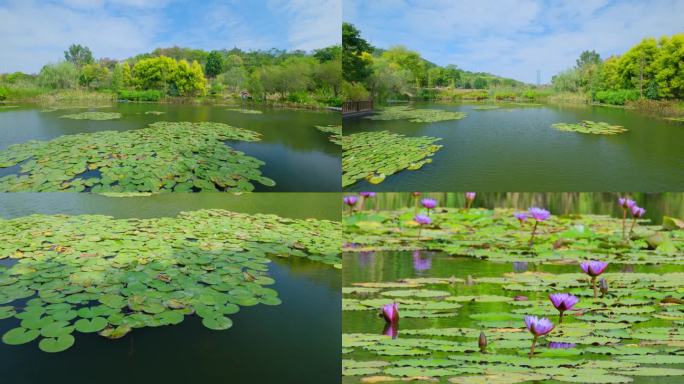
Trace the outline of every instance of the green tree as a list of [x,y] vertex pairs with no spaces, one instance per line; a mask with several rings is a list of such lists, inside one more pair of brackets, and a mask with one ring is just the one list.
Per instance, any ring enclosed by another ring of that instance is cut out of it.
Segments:
[[370,75],[371,71],[370,62],[363,57],[363,53],[368,53],[372,51],[371,45],[364,39],[360,35],[360,31],[351,24],[344,22],[342,28],[342,64],[343,76],[346,81],[353,82],[362,82]]
[[174,75],[178,67],[178,63],[174,59],[163,56],[139,60],[134,66],[132,72],[135,86],[139,89],[153,89],[160,90],[164,92],[168,92]]
[[342,55],[342,47],[338,45],[333,45],[335,46],[331,46],[315,50],[313,55],[319,62],[324,63],[330,61],[339,60]]
[[78,70],[74,64],[70,62],[62,62],[55,64],[49,64],[44,66],[41,70],[37,78],[37,81],[40,86],[53,89],[62,89],[75,88],[78,83],[78,79],[79,75]]
[[64,52],[65,60],[73,64],[79,68],[84,65],[93,63],[94,59],[91,51],[88,47],[77,44],[72,44],[68,49],[68,50]]
[[84,86],[87,88],[93,87],[96,88],[102,88],[110,85],[111,81],[111,73],[107,68],[96,63],[91,63],[83,66],[80,71],[79,80],[80,85]]
[[381,57],[387,60],[391,63],[395,63],[402,69],[408,70],[412,73],[416,87],[420,87],[425,81],[427,77],[426,65],[425,61],[421,58],[419,53],[409,50],[405,47],[401,46],[394,46],[382,53]]
[[576,68],[581,69],[587,66],[592,65],[597,65],[601,63],[601,59],[599,54],[593,50],[591,51],[586,51],[586,50],[581,53],[579,58],[576,61]]
[[205,67],[205,71],[208,78],[214,78],[218,75],[223,72],[224,68],[224,63],[223,58],[219,52],[214,50],[209,53]]
[[179,96],[198,96],[206,94],[206,80],[200,64],[196,61],[193,61],[191,65],[185,60],[180,60],[172,76],[172,83]]
[[640,91],[640,97],[643,97],[643,92],[650,82],[654,77],[654,68],[653,64],[656,58],[658,51],[658,45],[654,38],[647,38],[631,48],[621,57],[618,68],[622,84],[622,88],[629,89],[636,89]]
[[674,34],[671,38],[663,37],[660,41],[660,50],[654,63],[655,81],[659,96],[666,98],[684,98],[684,34]]

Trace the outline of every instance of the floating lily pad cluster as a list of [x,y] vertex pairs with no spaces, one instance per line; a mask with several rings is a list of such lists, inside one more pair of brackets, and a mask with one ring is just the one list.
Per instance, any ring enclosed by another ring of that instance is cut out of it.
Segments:
[[[610,285],[609,293],[595,302],[593,298],[587,276],[581,273],[554,274],[537,272],[520,272],[497,277],[461,278],[407,278],[403,280],[356,283],[343,288],[343,309],[346,315],[362,316],[366,323],[379,325],[378,333],[351,333],[343,335],[343,375],[368,382],[387,382],[419,380],[458,383],[514,383],[555,381],[573,383],[628,383],[638,376],[673,376],[680,380],[684,377],[684,354],[683,346],[684,301],[676,299],[684,287],[684,272],[664,273],[607,273],[603,275]],[[581,299],[568,318],[549,333],[533,359],[527,356],[531,336],[522,320],[524,315],[532,314],[555,319],[558,313],[546,296],[548,292],[572,292]],[[389,302],[397,302],[402,319],[394,329],[382,329],[384,321],[377,317],[378,308]],[[481,353],[478,340],[482,331],[487,339],[485,353]],[[459,315],[458,323],[450,320]]]
[[422,227],[420,238],[418,234],[418,225],[413,219],[415,215],[414,209],[407,208],[395,211],[361,212],[344,218],[345,240],[350,251],[393,250],[419,249],[442,251],[452,255],[466,256],[502,262],[507,261],[560,262],[583,260],[594,257],[606,261],[639,264],[684,264],[684,234],[682,221],[674,218],[665,217],[662,226],[648,224],[647,220],[638,220],[630,239],[622,239],[622,219],[603,215],[579,215],[553,216],[539,225],[533,248],[529,244],[529,235],[533,222],[520,223],[513,215],[514,211],[510,209],[465,209],[443,208],[430,213],[432,224]]
[[611,125],[605,122],[597,122],[585,120],[577,124],[559,123],[552,124],[552,127],[562,131],[583,133],[587,134],[604,135],[616,135],[627,131],[627,129],[618,125]]
[[147,111],[143,113],[146,115],[161,115],[166,113],[162,111],[149,110],[151,111]]
[[684,117],[667,117],[664,119],[671,121],[680,122],[684,122]]
[[318,126],[318,125],[314,127],[316,127],[319,131],[330,134],[329,139],[333,143],[338,145],[342,145],[342,126],[340,125],[335,126],[331,125],[325,126]]
[[268,186],[276,185],[274,181],[262,175],[259,169],[263,162],[231,148],[223,142],[229,140],[252,141],[261,140],[258,133],[220,123],[206,122],[197,123],[185,122],[155,122],[146,128],[121,132],[107,131],[62,136],[50,141],[32,141],[11,146],[0,153],[0,168],[20,165],[19,173],[0,178],[0,191],[83,191],[89,189],[93,192],[133,192],[250,191],[254,189],[253,181]]
[[408,137],[386,131],[366,132],[342,136],[343,157],[342,162],[343,173],[342,178],[342,187],[349,186],[360,180],[364,179],[373,184],[377,184],[383,181],[388,176],[405,169],[416,170],[433,161],[429,157],[442,147],[433,143],[441,139],[427,136],[417,137]]
[[179,324],[188,316],[199,315],[205,327],[215,330],[229,329],[233,323],[229,317],[245,306],[281,304],[277,292],[267,287],[275,282],[268,274],[268,264],[273,257],[302,257],[339,266],[339,223],[317,220],[294,220],[271,215],[250,215],[220,210],[184,212],[175,218],[138,219],[116,219],[100,215],[56,216],[37,215],[0,221],[0,259],[9,258],[9,267],[0,267],[0,319],[16,318],[17,326],[2,335],[3,343],[15,345],[38,341],[39,348],[47,352],[61,352],[74,344],[74,333],[97,333],[111,339],[121,338],[134,329]]
[[248,109],[240,108],[227,108],[226,110],[228,111],[237,112],[245,114],[262,114],[263,112],[259,110]]
[[480,106],[476,106],[472,108],[475,110],[490,110],[499,109],[500,107],[501,106],[491,105],[482,105]]
[[60,118],[70,119],[77,120],[94,120],[98,121],[120,119],[121,117],[121,113],[113,112],[96,112],[91,111],[87,112],[83,112],[79,113],[60,116]]
[[466,114],[462,112],[454,112],[437,109],[418,109],[406,106],[395,106],[393,107],[387,107],[382,109],[377,113],[366,118],[374,120],[401,120],[406,119],[412,122],[418,122],[422,123],[429,122],[435,122],[461,119],[466,117]]
[[20,107],[16,105],[0,105],[0,111],[5,110],[16,108]]

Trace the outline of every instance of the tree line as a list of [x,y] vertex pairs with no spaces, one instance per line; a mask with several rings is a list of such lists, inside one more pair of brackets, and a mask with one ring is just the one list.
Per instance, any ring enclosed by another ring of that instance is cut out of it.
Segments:
[[575,66],[560,73],[552,78],[552,86],[556,91],[586,93],[595,101],[613,104],[624,104],[628,101],[642,99],[661,100],[684,99],[684,34],[676,34],[670,37],[664,36],[657,40],[653,38],[646,38],[621,55],[611,56],[603,60],[596,51],[584,51],[577,60]]
[[351,23],[343,23],[342,32],[342,49],[343,85],[345,98],[349,100],[360,100],[366,98],[372,98],[381,101],[393,98],[418,97],[429,98],[436,89],[477,89],[482,90],[494,87],[525,87],[524,83],[486,73],[465,71],[454,65],[440,66],[423,59],[419,53],[398,45],[385,50],[371,46],[361,35],[360,31]]
[[120,98],[157,100],[162,97],[238,96],[247,91],[253,98],[259,100],[283,100],[301,103],[318,103],[328,105],[340,105],[341,69],[341,46],[332,46],[316,50],[311,53],[300,51],[269,50],[244,51],[237,48],[211,51],[178,47],[161,48],[120,61],[107,58],[96,60],[88,47],[73,44],[64,53],[64,61],[44,65],[39,73],[34,75],[18,72],[0,75],[0,95],[14,92],[20,94],[22,89],[35,92],[70,89],[81,89],[116,92]]

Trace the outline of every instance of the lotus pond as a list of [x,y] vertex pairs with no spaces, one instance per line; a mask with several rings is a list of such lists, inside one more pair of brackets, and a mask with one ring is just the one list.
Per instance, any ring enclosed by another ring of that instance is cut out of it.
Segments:
[[[408,137],[429,137],[440,138],[439,144],[443,146],[432,158],[432,162],[415,171],[406,170],[393,174],[377,185],[362,179],[344,188],[350,191],[404,191],[421,190],[444,191],[468,188],[492,191],[510,190],[525,191],[584,191],[629,190],[676,191],[684,189],[684,154],[679,148],[684,139],[684,130],[679,122],[645,115],[636,111],[614,107],[511,103],[432,104],[428,103],[413,103],[412,108],[464,113],[464,117],[455,120],[431,111],[429,115],[444,118],[425,119],[408,117],[406,109],[396,110],[402,113],[379,112],[372,116],[344,119],[344,135],[375,131],[388,131]],[[345,173],[356,172],[356,168],[342,167]],[[583,120],[599,123],[591,126],[582,125]]]
[[[90,194],[16,193],[0,195],[1,215],[0,288],[0,367],[5,381],[16,383],[44,382],[48,380],[73,381],[73,371],[79,370],[79,376],[107,383],[161,381],[173,383],[238,381],[243,382],[329,382],[339,377],[339,304],[340,300],[339,253],[340,236],[338,194],[257,194],[239,195],[216,193],[161,195],[142,197],[109,197]],[[302,369],[303,361],[315,366]]]
[[[479,193],[473,208],[464,209],[465,201],[441,201],[429,212],[430,221],[419,232],[415,214],[428,214],[420,203],[417,209],[410,198],[403,207],[381,210],[397,201],[380,195],[366,199],[380,198],[377,211],[366,201],[366,210],[360,208],[343,218],[346,245],[343,260],[343,383],[420,381],[450,383],[679,383],[684,381],[684,336],[680,330],[684,320],[684,222],[670,215],[682,213],[683,204],[666,205],[672,198],[659,196],[637,197],[637,203],[643,205],[649,200],[656,220],[639,219],[630,233],[631,221],[627,221],[627,238],[623,237],[621,208],[593,209],[590,215],[585,207],[570,213],[571,205],[553,208],[550,217],[539,216],[533,245],[529,242],[537,211],[531,210],[526,221],[515,218],[528,208],[482,208],[477,202],[497,199]],[[539,336],[533,356],[529,356],[533,335],[524,322],[525,315],[550,319],[554,329]],[[580,300],[566,309],[555,305],[548,296],[557,293],[567,293]],[[383,320],[382,306],[397,303],[398,321]],[[579,264],[593,259],[609,263],[605,270],[584,270]],[[600,287],[595,299],[592,283]],[[598,272],[600,284],[589,273]],[[565,312],[561,323],[559,308]]]
[[[229,191],[246,190],[267,191],[338,191],[341,171],[339,145],[331,142],[328,133],[320,131],[316,126],[335,126],[341,124],[338,113],[275,109],[254,109],[255,107],[130,103],[119,103],[114,105],[94,106],[56,106],[46,107],[23,105],[0,111],[0,177],[5,191],[30,191],[95,190],[123,192],[132,191],[174,191],[177,185],[180,191]],[[168,132],[145,134],[154,145],[147,145],[131,132],[153,128],[152,124],[185,123],[178,126],[193,127],[188,123],[209,123],[220,123],[248,133],[250,138],[221,135],[209,137],[198,132]],[[147,171],[137,172],[137,180],[119,180],[111,167],[130,170],[141,166]],[[113,161],[117,163],[100,169],[97,163]],[[91,152],[71,150],[87,144]],[[219,180],[215,174],[230,175],[228,180]],[[219,169],[222,163],[233,163],[228,169]],[[63,156],[59,164],[49,158]],[[185,151],[184,146],[196,149],[196,153]],[[94,181],[104,177],[106,185]],[[169,171],[169,162],[173,163],[174,170]],[[42,148],[36,152],[31,152],[38,146]],[[112,150],[111,146],[117,146],[118,152]]]

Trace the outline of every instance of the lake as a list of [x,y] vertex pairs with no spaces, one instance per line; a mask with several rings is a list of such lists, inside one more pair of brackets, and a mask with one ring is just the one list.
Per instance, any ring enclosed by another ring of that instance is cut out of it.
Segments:
[[[414,107],[466,112],[465,119],[430,123],[414,123],[407,120],[375,121],[361,117],[344,120],[344,135],[360,132],[386,130],[408,136],[425,136],[443,138],[436,143],[444,146],[432,157],[433,162],[415,171],[403,171],[387,177],[382,183],[375,185],[362,181],[348,187],[349,191],[438,191],[461,190],[504,191],[675,191],[684,189],[684,124],[644,115],[635,111],[601,106],[563,105],[518,106],[499,102],[500,109],[478,110],[472,108],[482,104],[449,104],[415,103]],[[550,126],[557,122],[572,123],[583,120],[601,121],[624,126],[629,131],[615,136],[592,135],[558,131]]]
[[[340,270],[303,258],[276,258],[269,265],[268,273],[276,281],[271,287],[277,291],[282,304],[274,306],[260,305],[244,307],[232,317],[234,326],[226,331],[215,331],[205,328],[198,316],[189,316],[179,325],[137,329],[120,340],[108,340],[94,334],[76,334],[76,343],[67,351],[51,354],[40,351],[36,342],[14,347],[0,342],[0,369],[3,373],[1,382],[18,384],[52,382],[87,383],[164,382],[168,383],[263,382],[325,383],[338,381],[340,369]],[[147,197],[113,198],[90,194],[48,193],[0,194],[0,217],[11,218],[34,214],[106,214],[120,218],[174,216],[183,211],[214,208],[249,213],[270,213],[291,218],[311,218],[339,220],[339,194],[260,193],[237,196],[223,193],[171,194]],[[0,320],[0,335],[17,325],[17,319]]]
[[[360,383],[365,376],[427,376],[441,383],[450,383],[449,378],[466,375],[459,383],[469,383],[467,375],[481,375],[484,368],[494,375],[534,374],[527,364],[537,364],[543,374],[572,371],[564,380],[537,380],[524,381],[539,384],[558,384],[566,382],[590,382],[573,364],[622,364],[631,360],[642,365],[638,376],[629,374],[629,364],[604,376],[601,370],[585,373],[598,383],[616,383],[631,378],[635,384],[680,383],[684,374],[684,358],[678,351],[680,305],[654,305],[655,312],[645,303],[654,303],[653,297],[677,296],[684,267],[681,263],[658,262],[660,255],[644,247],[635,247],[630,255],[595,246],[611,238],[619,242],[620,210],[615,210],[617,195],[605,193],[478,193],[472,211],[456,210],[463,205],[463,193],[431,193],[420,196],[435,198],[439,203],[431,215],[437,227],[424,229],[422,241],[404,220],[413,215],[413,200],[408,193],[380,193],[361,212],[346,217],[345,236],[347,246],[358,251],[344,253],[342,277],[344,291],[343,320],[343,366],[348,365],[342,383]],[[484,209],[503,207],[524,210],[531,205],[538,205],[549,209],[553,215],[565,214],[575,218],[563,225],[540,223],[546,232],[533,251],[528,252],[514,244],[528,240],[530,227],[516,225],[514,218],[502,226],[495,213],[493,223]],[[631,194],[640,206],[649,206],[651,223],[660,224],[664,215],[682,218],[684,214],[683,193]],[[594,312],[589,281],[574,260],[611,258],[604,276],[610,285],[605,298],[599,298],[598,312]],[[538,355],[528,361],[531,335],[525,330],[518,334],[525,314],[547,315],[557,327],[536,346]],[[554,292],[571,292],[579,297],[579,312],[568,312],[562,325],[558,325],[558,314],[546,296]],[[589,229],[599,237],[587,243],[575,238],[566,246],[549,246],[556,238],[573,237],[569,232],[561,233],[568,225],[582,232]],[[397,328],[386,327],[385,321],[378,316],[380,305],[398,301],[400,318]],[[675,355],[671,364],[654,365],[661,357],[624,356],[639,352],[632,348],[644,348],[643,353]],[[489,340],[487,354],[479,353],[477,337],[482,329]],[[575,344],[556,349],[552,348],[548,339],[568,341]],[[588,214],[609,215],[616,219],[582,216]],[[670,336],[654,336],[653,330],[662,330]],[[668,254],[676,259],[681,256],[681,241],[678,252]],[[670,236],[682,238],[682,231],[672,231]],[[422,245],[433,250],[407,250]],[[600,338],[586,338],[590,329]],[[456,251],[449,253],[437,249],[450,247]],[[466,257],[466,252],[488,259]],[[491,382],[481,377],[471,382]],[[519,302],[512,297],[523,295]],[[374,252],[373,247],[385,247]],[[662,280],[654,284],[650,279]]]
[[[266,187],[256,182],[256,191],[331,191],[338,191],[340,187],[341,168],[340,161],[340,147],[330,142],[327,135],[317,130],[315,125],[341,125],[340,113],[333,112],[284,109],[267,109],[249,105],[245,108],[262,110],[262,114],[249,114],[227,110],[236,106],[222,106],[142,103],[117,103],[110,107],[91,109],[95,111],[122,113],[122,119],[102,121],[59,119],[63,115],[82,112],[90,110],[70,108],[49,112],[41,112],[47,107],[29,106],[0,110],[0,151],[10,145],[33,140],[47,141],[63,135],[111,130],[122,131],[144,128],[149,124],[158,121],[219,122],[261,133],[261,140],[256,142],[232,141],[228,143],[231,147],[266,163],[260,168],[263,175],[276,181],[275,187]],[[165,112],[160,115],[144,114],[149,111]],[[0,177],[6,174],[0,170]]]

